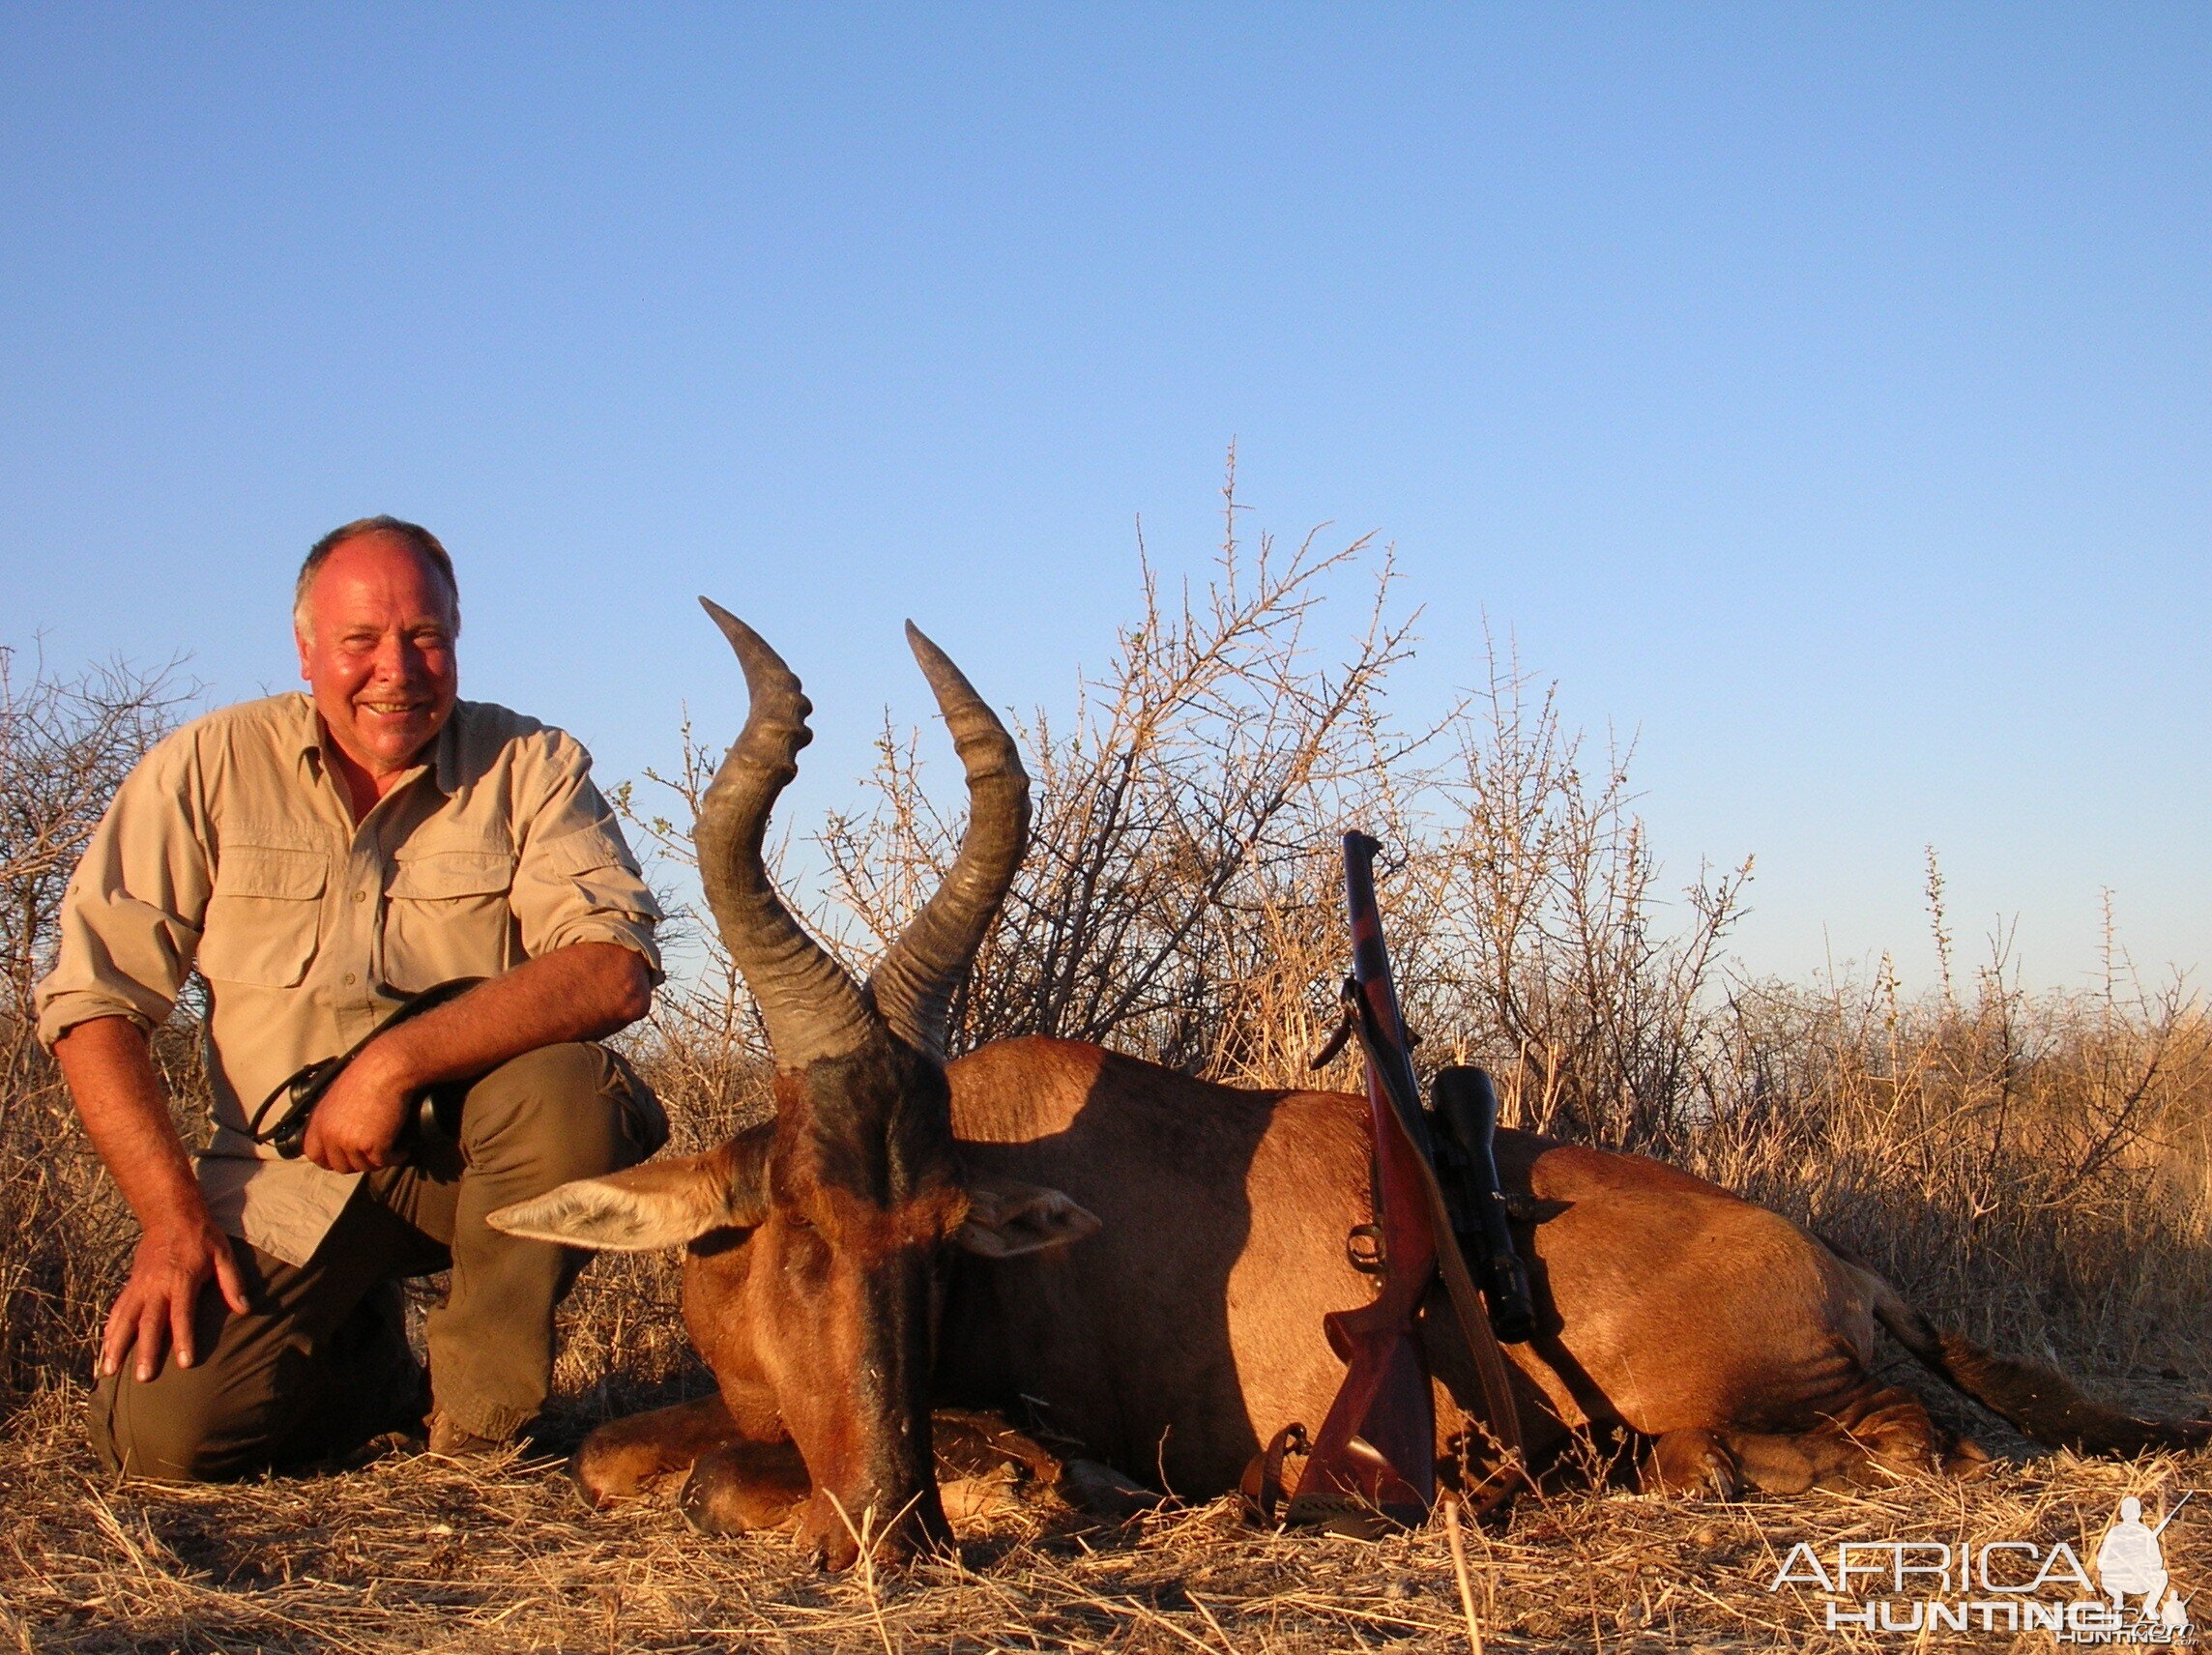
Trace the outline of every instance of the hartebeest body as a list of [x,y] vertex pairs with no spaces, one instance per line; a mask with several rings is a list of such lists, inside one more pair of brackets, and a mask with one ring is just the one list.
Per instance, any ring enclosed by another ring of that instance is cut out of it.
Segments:
[[[689,1466],[684,1507],[713,1530],[772,1525],[792,1518],[831,1563],[850,1561],[864,1535],[895,1551],[944,1535],[929,1446],[931,1405],[1039,1408],[1050,1431],[1127,1477],[1198,1498],[1223,1492],[1280,1427],[1322,1419],[1344,1371],[1321,1335],[1323,1314],[1364,1302],[1372,1288],[1347,1259],[1347,1232],[1370,1217],[1365,1101],[1346,1094],[1217,1087],[1091,1046],[1037,1037],[1001,1042],[943,1064],[944,1010],[1019,863],[1027,792],[1011,741],[947,660],[914,635],[971,777],[972,818],[953,874],[862,990],[789,918],[759,861],[768,810],[807,737],[798,682],[754,635],[715,611],[745,667],[754,709],[701,814],[702,877],[726,940],[760,1002],[777,1060],[776,1118],[703,1155],[577,1183],[493,1217],[504,1229],[590,1247],[686,1246],[685,1322],[719,1382],[716,1396],[604,1426],[578,1452],[578,1479],[597,1501]],[[1936,1372],[2039,1438],[2110,1450],[2204,1439],[2205,1428],[2137,1422],[2089,1404],[2055,1375],[1936,1333],[1883,1282],[1778,1216],[1664,1164],[1501,1131],[1497,1151],[1542,1316],[1539,1338],[1515,1348],[1532,1453],[1540,1458],[1579,1427],[1624,1428],[1650,1439],[1645,1477],[1665,1487],[1796,1489],[1878,1466],[1934,1468],[1961,1457],[1914,1398],[1868,1377],[1877,1320]],[[1477,1390],[1436,1338],[1441,1457]]]

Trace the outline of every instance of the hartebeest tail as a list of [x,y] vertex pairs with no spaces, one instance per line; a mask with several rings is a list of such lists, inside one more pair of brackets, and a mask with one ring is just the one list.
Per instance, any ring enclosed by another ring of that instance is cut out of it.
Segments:
[[2192,1450],[2212,1441],[2212,1421],[2152,1421],[2126,1414],[2093,1401],[2054,1369],[2040,1363],[1989,1351],[1958,1333],[1938,1328],[1904,1298],[1885,1278],[1829,1244],[1862,1283],[1880,1324],[1927,1369],[2036,1442],[2086,1454],[2132,1456],[2152,1449]]

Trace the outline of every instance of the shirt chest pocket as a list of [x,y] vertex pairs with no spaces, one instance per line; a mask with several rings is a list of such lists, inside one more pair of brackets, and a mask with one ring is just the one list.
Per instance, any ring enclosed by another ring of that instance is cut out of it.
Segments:
[[198,968],[209,980],[275,988],[299,985],[316,952],[329,862],[321,852],[283,847],[240,844],[224,848],[217,867],[197,955]]
[[415,992],[454,977],[496,974],[517,964],[509,896],[516,867],[512,855],[489,850],[433,850],[402,855],[395,861],[384,915],[382,978],[393,987]]

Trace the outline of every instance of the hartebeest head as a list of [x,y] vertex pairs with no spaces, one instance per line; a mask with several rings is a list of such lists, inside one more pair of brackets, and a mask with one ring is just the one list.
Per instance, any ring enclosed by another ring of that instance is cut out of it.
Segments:
[[755,997],[775,1058],[775,1120],[704,1155],[575,1182],[493,1216],[504,1231],[589,1247],[637,1250],[687,1243],[686,1320],[741,1421],[753,1432],[789,1433],[812,1480],[800,1531],[833,1566],[853,1561],[862,1532],[894,1553],[946,1535],[933,1474],[928,1415],[940,1250],[947,1241],[1000,1257],[1067,1242],[1097,1223],[1058,1192],[970,1180],[955,1147],[943,1058],[949,1004],[1016,873],[1028,833],[1028,782],[1012,739],[958,669],[910,623],[906,635],[953,735],[971,792],[971,818],[948,876],[861,985],[790,915],[767,873],[761,850],[772,803],[795,774],[811,707],[787,665],[743,622],[705,603],[737,653],[750,690],[750,715],[704,798],[693,832],[705,892],[725,944]]

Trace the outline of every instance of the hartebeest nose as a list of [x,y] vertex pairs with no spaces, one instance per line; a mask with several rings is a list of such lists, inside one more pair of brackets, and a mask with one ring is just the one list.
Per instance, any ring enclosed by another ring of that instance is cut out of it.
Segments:
[[880,1561],[899,1559],[950,1539],[935,1482],[928,1389],[931,1367],[932,1249],[913,1244],[866,1261],[852,1278],[858,1337],[838,1400],[851,1406],[849,1414],[812,1422],[817,1446],[816,1486],[801,1520],[801,1535],[831,1568],[849,1567],[866,1550]]
[[800,1543],[810,1549],[819,1567],[840,1572],[858,1564],[864,1547],[877,1565],[898,1565],[922,1552],[949,1546],[952,1538],[932,1480],[901,1505],[888,1512],[871,1500],[855,1512],[828,1490],[818,1490],[806,1505],[800,1524]]

